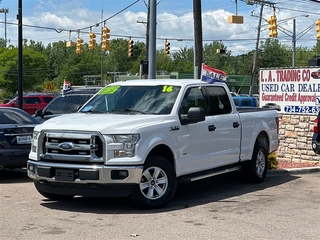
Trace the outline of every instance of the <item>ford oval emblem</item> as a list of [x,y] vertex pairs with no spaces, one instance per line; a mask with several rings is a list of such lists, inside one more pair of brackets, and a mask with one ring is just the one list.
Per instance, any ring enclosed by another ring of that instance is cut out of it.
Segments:
[[59,149],[65,151],[69,151],[73,150],[73,144],[70,142],[64,142],[59,144]]

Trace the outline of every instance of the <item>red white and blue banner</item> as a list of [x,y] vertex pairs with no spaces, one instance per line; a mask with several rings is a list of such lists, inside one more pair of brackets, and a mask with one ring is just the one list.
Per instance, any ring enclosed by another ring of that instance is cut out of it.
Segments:
[[64,94],[72,90],[71,85],[72,84],[68,81],[64,80],[63,88],[62,91],[63,89],[63,94]]
[[201,81],[204,81],[208,83],[220,82],[224,82],[225,84],[228,75],[227,74],[227,73],[223,71],[218,69],[212,68],[204,64],[202,64]]

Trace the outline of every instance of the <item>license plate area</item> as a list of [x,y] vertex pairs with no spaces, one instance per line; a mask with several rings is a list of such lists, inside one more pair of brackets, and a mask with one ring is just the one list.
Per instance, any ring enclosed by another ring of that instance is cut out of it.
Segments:
[[25,136],[16,136],[17,142],[17,144],[30,144],[31,142],[31,135],[27,135]]
[[75,171],[72,169],[56,169],[55,172],[55,180],[60,181],[69,182],[73,182],[75,178]]

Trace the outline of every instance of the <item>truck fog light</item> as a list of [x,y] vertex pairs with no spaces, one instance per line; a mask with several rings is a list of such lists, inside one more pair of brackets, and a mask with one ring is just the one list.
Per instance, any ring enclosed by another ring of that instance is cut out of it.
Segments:
[[129,175],[127,170],[112,170],[111,173],[111,179],[116,180],[122,180],[128,177],[128,175]]

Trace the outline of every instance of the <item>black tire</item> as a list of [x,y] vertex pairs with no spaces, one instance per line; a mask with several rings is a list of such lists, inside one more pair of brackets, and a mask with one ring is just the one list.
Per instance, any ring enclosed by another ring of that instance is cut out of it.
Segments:
[[263,182],[266,176],[267,171],[267,167],[268,155],[265,146],[261,143],[257,142],[255,145],[252,157],[252,159],[243,163],[242,167],[245,177],[250,181],[254,183],[259,183]]
[[60,201],[72,199],[75,196],[71,195],[64,195],[51,193],[45,192],[41,190],[37,187],[37,183],[34,183],[37,190],[42,196],[51,200],[56,201]]
[[162,157],[153,155],[148,157],[146,162],[144,166],[143,172],[141,178],[141,182],[135,187],[133,191],[132,198],[135,204],[142,208],[148,209],[152,209],[159,208],[164,206],[171,200],[175,193],[177,188],[177,180],[176,175],[174,169],[172,165],[169,161]]

